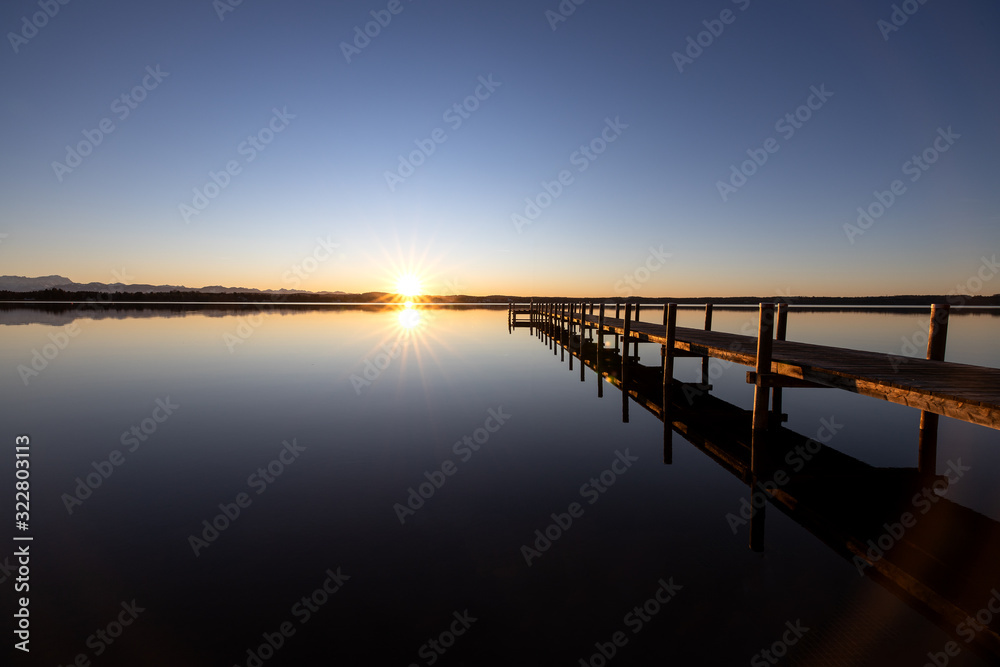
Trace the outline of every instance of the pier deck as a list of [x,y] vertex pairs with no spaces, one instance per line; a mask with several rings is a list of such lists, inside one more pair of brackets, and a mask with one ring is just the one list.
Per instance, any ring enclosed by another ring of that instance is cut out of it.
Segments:
[[[769,379],[758,379],[751,375],[747,380],[776,386],[820,386],[842,389],[1000,430],[1000,369],[788,341],[773,340]],[[757,337],[707,330],[676,327],[673,346],[676,356],[697,356],[721,359],[752,367],[757,365]],[[628,339],[667,345],[665,326],[647,322],[629,321]],[[603,330],[613,334],[626,335],[626,322],[622,319],[604,317]],[[576,313],[570,322],[596,328],[602,325],[597,315],[580,315]],[[560,320],[569,319],[570,315],[552,315]]]

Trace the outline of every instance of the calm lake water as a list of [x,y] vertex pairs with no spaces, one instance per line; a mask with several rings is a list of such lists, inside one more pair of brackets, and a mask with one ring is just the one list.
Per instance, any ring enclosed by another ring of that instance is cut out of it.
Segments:
[[[506,308],[269,307],[262,315],[252,308],[185,306],[87,310],[5,306],[0,312],[0,392],[3,396],[4,490],[13,505],[15,435],[30,435],[30,530],[8,529],[0,555],[6,637],[13,628],[16,534],[30,534],[31,663],[37,665],[310,665],[317,664],[516,665],[777,664],[923,665],[953,640],[961,651],[947,665],[986,665],[954,629],[950,632],[780,511],[768,509],[763,553],[748,549],[748,526],[730,524],[749,488],[700,450],[675,434],[672,465],[664,465],[662,423],[634,403],[624,424],[620,392],[586,370],[584,379],[526,327],[508,331]],[[783,393],[788,429],[813,437],[825,422],[841,425],[827,445],[875,467],[910,468],[916,466],[919,411],[842,391],[789,389]],[[788,339],[923,357],[928,313],[793,311],[789,318]],[[1000,522],[1000,432],[941,418],[937,472],[958,459],[969,470],[946,492],[949,500]],[[947,360],[1000,367],[1000,316],[952,311]],[[713,364],[713,394],[749,410],[753,392],[742,367]],[[715,330],[756,332],[756,309],[715,310]],[[701,362],[680,358],[674,376],[697,382]],[[701,327],[702,312],[682,308],[679,325]],[[659,363],[659,346],[641,345],[642,363]],[[649,309],[642,319],[659,322],[660,312]]]

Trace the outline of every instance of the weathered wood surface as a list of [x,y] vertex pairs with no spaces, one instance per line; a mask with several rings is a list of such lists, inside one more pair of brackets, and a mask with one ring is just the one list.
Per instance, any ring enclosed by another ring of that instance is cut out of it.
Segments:
[[[1000,430],[1000,369],[916,358],[790,341],[773,340],[770,373],[842,389]],[[674,347],[676,355],[690,354],[721,359],[752,367],[756,365],[757,337],[714,331],[676,327]],[[604,330],[642,341],[666,345],[665,328],[657,324],[604,317]],[[599,319],[585,314],[588,323],[597,327]]]

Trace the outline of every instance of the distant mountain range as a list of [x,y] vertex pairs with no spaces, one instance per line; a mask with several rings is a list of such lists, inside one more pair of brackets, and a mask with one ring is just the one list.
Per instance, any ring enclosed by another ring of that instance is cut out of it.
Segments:
[[9,276],[0,276],[0,291],[19,292],[35,292],[50,289],[58,289],[68,292],[159,293],[174,292],[193,292],[209,294],[226,294],[241,293],[264,294],[346,294],[340,291],[311,292],[303,290],[262,290],[240,287],[207,286],[199,288],[193,288],[184,286],[93,282],[84,284],[78,283],[59,275],[37,277]]
[[[194,288],[184,286],[90,282],[82,285],[58,274],[40,277],[0,276],[0,301],[108,301],[117,303],[140,302],[235,302],[360,303],[396,301],[401,297],[385,292],[348,293],[341,291],[267,290],[239,287],[210,286]],[[671,302],[683,304],[754,305],[763,302],[785,303],[800,306],[902,306],[923,307],[936,303],[970,306],[1000,306],[1000,294],[986,295],[896,295],[839,297],[774,295],[770,296],[686,297],[639,297],[623,295],[563,298],[546,295],[424,295],[415,299],[425,303],[526,303],[530,301],[594,301],[621,303],[627,300],[634,303],[660,304]]]

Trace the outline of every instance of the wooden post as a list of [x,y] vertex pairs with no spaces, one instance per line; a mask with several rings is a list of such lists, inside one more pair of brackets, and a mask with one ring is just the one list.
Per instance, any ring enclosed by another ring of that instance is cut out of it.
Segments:
[[601,372],[601,361],[604,349],[604,332],[603,328],[604,324],[605,306],[602,301],[599,308],[598,334],[597,357],[595,368],[597,376],[598,386],[598,397],[603,398],[603,378]]
[[[939,414],[921,411],[919,438],[918,463],[918,470],[921,475],[927,477],[933,476],[936,472],[936,468]],[[926,356],[927,360],[944,361],[950,308],[949,304],[932,304]]]
[[581,322],[579,351],[580,365],[580,381],[585,383],[585,370],[586,366],[584,360],[585,330],[586,303],[582,302],[580,306],[580,318]]
[[771,371],[771,361],[774,326],[774,303],[760,303],[756,363],[755,368],[757,380],[754,391],[754,401],[752,421],[751,460],[751,470],[755,474],[759,471],[764,452],[764,443],[768,421],[768,402],[770,390],[765,384],[766,377]]
[[664,435],[663,450],[663,464],[672,464],[672,425],[673,421],[671,408],[672,400],[672,387],[674,364],[674,345],[676,333],[676,323],[677,303],[665,304],[665,333],[666,343],[664,347],[662,394],[662,408]]
[[570,302],[568,312],[569,313],[568,324],[567,346],[569,349],[569,362],[568,366],[570,371],[572,371],[574,366],[573,362],[572,339],[574,327],[573,324],[573,320],[575,304],[571,303]]
[[[787,324],[787,303],[779,303],[777,309],[775,339],[782,341],[786,340]],[[774,387],[772,390],[772,410],[775,416],[776,423],[780,425],[783,421],[782,414],[782,387]]]
[[[616,306],[615,313],[615,320],[620,319],[621,315],[620,311],[621,305],[618,301],[615,305]],[[617,332],[614,335],[614,345],[616,353],[619,349],[619,336]]]
[[[668,323],[668,308],[669,304],[665,303],[663,307],[663,318],[662,323],[665,328]],[[661,364],[666,354],[666,345],[661,345]]]
[[[635,322],[639,324],[640,318],[640,302],[635,303]],[[639,342],[637,337],[634,344],[634,354],[638,359],[639,353]]]
[[566,305],[564,301],[560,303],[559,316],[559,338],[558,343],[560,355],[560,362],[565,361],[564,331],[565,329],[565,317]]
[[549,349],[552,350],[552,339],[555,335],[555,332],[552,327],[555,320],[553,317],[553,306],[550,300],[545,306],[545,330],[549,337]]
[[750,484],[751,498],[749,547],[756,552],[763,551],[763,545],[766,499],[764,490],[759,491],[764,497],[764,502],[758,509],[753,502],[757,487],[758,476],[763,472],[763,459],[767,432],[768,401],[771,390],[762,383],[771,370],[772,345],[774,330],[774,304],[768,303],[760,303],[756,364],[755,368],[757,377],[754,393],[754,404],[752,422],[751,451],[751,479]]
[[[710,387],[709,362],[709,356],[702,357],[701,372],[701,388],[706,392]],[[704,331],[711,331],[712,327],[713,304],[710,302],[705,304],[705,320]]]
[[623,401],[622,407],[623,411],[623,422],[627,423],[629,421],[628,410],[628,354],[630,331],[631,305],[627,300],[625,306],[624,331],[622,338],[622,348],[623,352],[622,357],[621,387],[622,391]]

